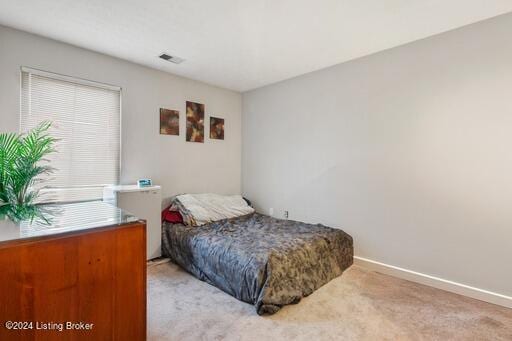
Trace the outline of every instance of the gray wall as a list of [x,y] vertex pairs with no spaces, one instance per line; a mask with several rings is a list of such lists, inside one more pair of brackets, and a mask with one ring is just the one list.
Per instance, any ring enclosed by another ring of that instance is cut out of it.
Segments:
[[[121,183],[133,183],[137,178],[146,177],[152,178],[154,183],[162,185],[164,197],[183,192],[203,192],[240,193],[241,175],[241,94],[208,85],[72,46],[12,29],[0,26],[0,131],[19,131],[19,121],[20,65],[106,83],[122,86],[122,162]],[[205,123],[205,144],[185,142],[185,100],[204,103],[206,107],[205,116],[211,115],[225,118],[225,141],[209,140],[209,119]],[[159,135],[159,107],[180,110],[180,136]]]
[[256,205],[258,210],[266,212],[272,207],[276,216],[282,216],[284,210],[289,210],[291,219],[319,222],[344,229],[354,237],[358,256],[507,295],[512,295],[512,138],[512,15],[506,15],[454,31],[245,93],[243,97],[243,125],[242,190]]

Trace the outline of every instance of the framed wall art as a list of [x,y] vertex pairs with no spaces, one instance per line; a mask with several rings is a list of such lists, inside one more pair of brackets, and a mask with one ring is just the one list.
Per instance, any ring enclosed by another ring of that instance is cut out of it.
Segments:
[[204,104],[187,101],[186,104],[186,141],[193,142],[204,142]]
[[167,135],[179,135],[179,111],[162,108],[160,108],[160,134]]
[[210,117],[210,139],[213,139],[224,140],[224,118]]

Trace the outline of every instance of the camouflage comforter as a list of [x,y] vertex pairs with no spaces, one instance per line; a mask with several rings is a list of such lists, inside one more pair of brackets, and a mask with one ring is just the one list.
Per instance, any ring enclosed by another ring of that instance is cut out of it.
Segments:
[[177,224],[164,223],[162,231],[162,248],[163,254],[198,278],[211,284],[242,301],[254,304],[258,314],[274,314],[284,305],[298,303],[302,297],[308,296],[315,290],[339,275],[353,263],[353,245],[352,238],[341,230],[289,220],[282,220],[255,213],[241,217],[223,220],[198,227],[194,227]]

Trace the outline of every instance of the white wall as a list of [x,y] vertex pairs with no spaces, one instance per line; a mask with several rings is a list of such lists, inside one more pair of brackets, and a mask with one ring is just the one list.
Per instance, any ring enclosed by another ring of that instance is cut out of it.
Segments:
[[[125,61],[5,27],[0,26],[0,131],[19,131],[19,91],[20,65],[106,83],[122,86],[122,162],[121,183],[133,183],[137,178],[146,177],[152,178],[155,184],[163,185],[163,197],[185,192],[201,192],[240,193],[241,175],[241,94],[148,68]],[[225,118],[225,141],[209,140],[209,120],[205,122],[205,143],[185,142],[185,102],[188,100],[204,103],[206,108],[205,117],[210,115]],[[180,136],[159,135],[159,107],[180,110]]]
[[243,124],[242,191],[263,213],[273,206],[276,216],[282,216],[283,210],[289,210],[291,219],[319,222],[344,229],[355,238],[355,255],[506,295],[512,295],[512,85],[512,15],[506,15],[454,31],[245,93],[243,97]]

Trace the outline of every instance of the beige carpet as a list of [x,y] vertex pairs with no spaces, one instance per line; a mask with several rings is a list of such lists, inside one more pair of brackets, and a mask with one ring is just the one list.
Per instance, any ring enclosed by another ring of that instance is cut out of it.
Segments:
[[216,288],[198,280],[171,263],[148,266],[148,340],[366,340],[512,340],[512,310],[370,271],[354,265],[340,277],[327,284],[298,304],[285,307],[275,315],[263,317],[257,315],[253,306],[239,301]]

